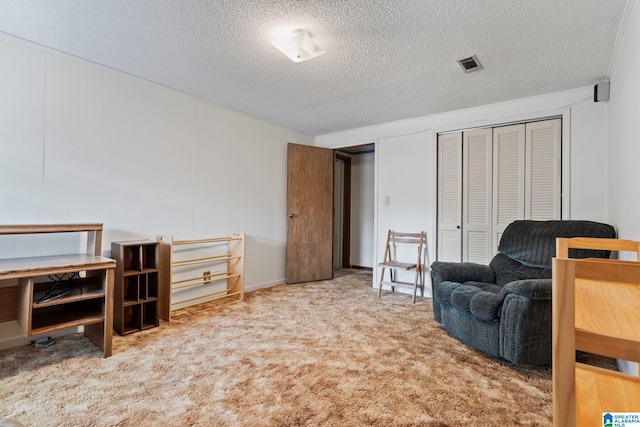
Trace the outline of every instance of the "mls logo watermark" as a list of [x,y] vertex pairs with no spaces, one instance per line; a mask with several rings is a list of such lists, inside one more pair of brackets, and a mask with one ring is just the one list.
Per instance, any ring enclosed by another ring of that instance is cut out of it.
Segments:
[[640,427],[640,412],[606,412],[602,414],[602,427]]

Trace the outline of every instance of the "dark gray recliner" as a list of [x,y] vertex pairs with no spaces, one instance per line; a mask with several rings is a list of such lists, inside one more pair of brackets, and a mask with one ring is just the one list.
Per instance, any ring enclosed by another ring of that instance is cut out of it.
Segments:
[[[538,221],[522,220],[511,223],[504,231],[499,244],[499,253],[493,258],[488,266],[471,263],[434,262],[431,266],[431,274],[433,290],[433,312],[435,320],[439,322],[447,332],[471,347],[495,357],[503,358],[516,365],[545,365],[551,363],[552,351],[551,260],[555,255],[556,237],[581,237],[616,238],[615,229],[610,225],[589,221]],[[609,251],[570,250],[570,258],[609,257]]]

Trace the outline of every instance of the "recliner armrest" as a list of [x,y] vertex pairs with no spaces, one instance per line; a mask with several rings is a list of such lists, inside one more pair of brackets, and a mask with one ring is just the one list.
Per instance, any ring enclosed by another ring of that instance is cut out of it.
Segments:
[[434,283],[439,283],[445,281],[449,281],[463,283],[473,281],[478,282],[495,283],[495,273],[493,269],[488,266],[474,263],[435,262],[431,266],[431,275]]
[[533,300],[552,300],[552,279],[527,279],[525,280],[519,280],[508,283],[502,289],[501,294],[513,293]]

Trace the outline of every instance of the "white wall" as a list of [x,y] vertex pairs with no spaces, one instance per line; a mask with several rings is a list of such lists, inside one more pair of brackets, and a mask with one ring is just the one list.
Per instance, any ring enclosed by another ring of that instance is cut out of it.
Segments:
[[[631,2],[627,22],[616,46],[616,60],[611,77],[610,100],[608,104],[608,149],[607,154],[608,172],[607,201],[609,221],[617,227],[620,238],[640,240],[640,191],[638,185],[640,181],[640,139],[638,135],[638,126],[640,115],[640,78],[638,71],[640,60],[638,49],[640,42],[640,6]],[[638,363],[619,361],[622,371],[638,376]],[[620,254],[621,259],[636,259],[628,254]]]
[[[606,165],[603,160],[606,149],[606,103],[593,103],[593,87],[585,87],[576,89],[442,114],[394,122],[315,137],[317,146],[336,148],[368,143],[376,141],[376,222],[375,229],[376,265],[382,257],[386,230],[392,228],[418,227],[427,231],[428,247],[431,262],[435,260],[436,206],[436,136],[438,132],[494,125],[560,115],[563,119],[563,183],[566,195],[563,206],[563,218],[589,219],[603,221],[607,218],[606,203]],[[385,196],[391,196],[391,206],[384,206]]]
[[[377,183],[378,193],[376,209],[377,213],[376,233],[378,237],[376,256],[381,261],[384,255],[387,231],[412,232],[426,231],[427,235],[427,250],[426,266],[434,260],[435,248],[436,176],[434,175],[436,158],[433,154],[435,150],[434,135],[430,130],[401,136],[380,138],[376,146],[376,152],[378,156]],[[398,259],[408,262],[415,261],[416,254],[413,248],[399,248]],[[398,280],[413,283],[413,273],[398,272]],[[430,296],[430,287],[427,287],[425,295]],[[375,274],[376,282],[379,276]],[[389,280],[388,275],[385,280]]]
[[564,180],[564,191],[568,190],[570,195],[570,215],[564,218],[607,222],[606,183],[606,103],[595,103],[590,99],[574,104],[570,111],[570,147],[563,147],[570,150],[570,164],[566,164],[562,167],[569,167],[570,178]]
[[608,102],[608,195],[607,200],[609,219],[617,226],[620,237],[640,241],[640,193],[638,185],[640,181],[640,138],[638,130],[640,115],[640,78],[638,71],[640,60],[637,49],[640,42],[640,6],[636,4],[630,12],[622,37],[618,40],[616,60],[611,79],[610,98]]
[[350,242],[351,246],[350,257],[351,264],[362,267],[373,267],[373,237],[374,231],[375,157],[375,153],[367,153],[353,156],[351,167],[351,231]]
[[[284,282],[285,272],[286,214],[286,143],[313,144],[313,138],[222,107],[209,104],[191,96],[103,67],[0,34],[0,223],[47,223],[104,222],[103,254],[109,255],[110,241],[143,238],[154,239],[160,233],[181,239],[226,235],[233,230],[247,232],[245,286],[247,290]],[[18,246],[3,238],[0,242],[0,257],[30,256],[44,250],[39,239],[25,240]]]

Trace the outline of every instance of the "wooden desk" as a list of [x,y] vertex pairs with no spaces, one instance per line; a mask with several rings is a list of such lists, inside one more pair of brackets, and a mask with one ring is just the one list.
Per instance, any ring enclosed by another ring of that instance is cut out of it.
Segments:
[[575,362],[576,350],[633,361],[640,362],[640,263],[609,260],[574,260],[553,258],[553,396],[554,426],[564,426],[600,425],[603,412],[636,412],[640,410],[640,378]]
[[[640,288],[637,283],[626,283],[613,281],[616,277],[612,276],[612,281],[598,281],[579,279],[575,281],[575,325],[576,349],[592,353],[634,361],[640,359]],[[591,368],[576,364],[576,425],[589,425],[601,418],[603,412],[630,412],[640,410],[640,378]]]
[[[0,281],[9,280],[17,280],[17,285],[2,289],[2,304],[0,304],[0,321],[16,320],[27,337],[39,336],[66,329],[83,326],[85,335],[101,349],[105,357],[112,355],[113,297],[113,289],[115,265],[115,260],[90,253],[8,259],[0,259]],[[64,232],[89,232],[94,234],[89,239],[88,248],[90,252],[99,252],[102,228],[102,224],[65,224],[54,225],[0,226],[0,234],[30,234]],[[44,297],[46,291],[55,284],[69,292],[63,296],[51,299]],[[48,277],[77,272],[80,277],[72,280],[54,282]]]

